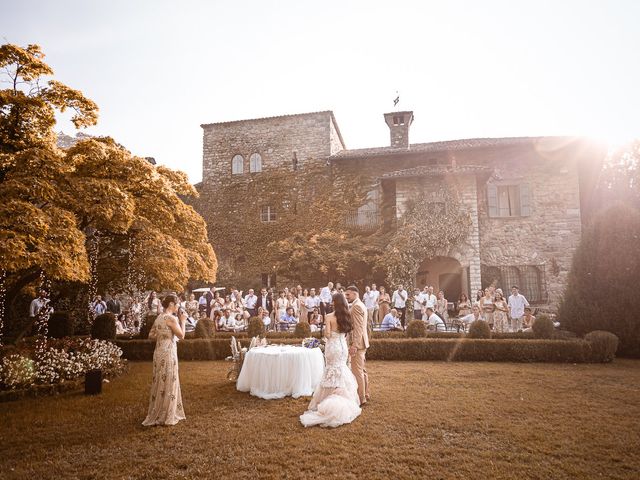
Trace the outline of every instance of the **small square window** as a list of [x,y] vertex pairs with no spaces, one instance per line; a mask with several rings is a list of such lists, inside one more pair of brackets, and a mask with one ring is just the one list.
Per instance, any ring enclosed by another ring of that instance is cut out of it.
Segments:
[[262,206],[261,211],[261,221],[266,223],[275,222],[277,218],[275,208],[272,206]]

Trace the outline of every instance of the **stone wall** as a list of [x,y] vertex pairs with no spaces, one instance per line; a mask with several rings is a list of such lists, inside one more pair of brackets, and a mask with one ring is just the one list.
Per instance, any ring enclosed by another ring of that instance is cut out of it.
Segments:
[[267,170],[279,167],[293,167],[294,153],[299,169],[312,162],[325,162],[332,150],[338,148],[334,139],[333,146],[331,141],[336,135],[332,133],[332,112],[318,112],[314,113],[203,125],[203,189],[211,188],[231,175],[231,163],[234,156],[240,153],[244,158],[244,176],[258,178],[259,173],[249,174],[249,156],[256,152],[262,156],[262,169]]

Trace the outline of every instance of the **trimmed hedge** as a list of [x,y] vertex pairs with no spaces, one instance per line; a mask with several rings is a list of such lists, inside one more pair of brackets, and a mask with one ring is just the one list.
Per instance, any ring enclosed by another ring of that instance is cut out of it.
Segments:
[[295,337],[300,338],[306,338],[310,337],[311,333],[311,328],[309,323],[305,321],[301,321],[295,325],[294,334]]
[[612,333],[604,331],[594,331],[585,335],[584,339],[590,343],[592,352],[591,357],[592,361],[606,363],[610,362],[614,359],[619,343],[618,337]]
[[[461,338],[457,339],[437,339],[431,338],[409,339],[390,339],[372,339],[367,354],[367,360],[453,361],[560,362],[575,363],[603,361],[596,355],[592,355],[591,343],[580,339],[568,340],[506,340]],[[213,338],[188,340],[178,342],[178,355],[181,360],[221,360],[230,355],[230,339]],[[147,361],[152,360],[155,342],[147,340],[118,340],[117,344],[123,351],[123,357],[129,360],[142,360]],[[303,339],[281,339],[274,343],[299,345]],[[250,339],[244,338],[240,340],[243,347],[248,346]]]
[[195,338],[212,338],[215,334],[215,325],[214,321],[209,318],[202,318],[196,323],[195,334]]
[[545,315],[540,315],[534,322],[532,326],[533,333],[536,338],[544,339],[548,339],[554,337],[555,327],[552,321],[549,317]]
[[410,338],[425,338],[427,335],[427,326],[425,322],[421,320],[412,320],[408,325],[406,331],[406,336]]
[[116,336],[116,325],[115,327],[116,316],[112,313],[108,312],[95,317],[91,327],[91,338],[102,340],[115,340]]
[[491,338],[491,330],[488,323],[483,320],[474,320],[469,327],[468,337],[475,339],[487,339]]
[[265,327],[263,322],[261,318],[254,316],[249,319],[249,323],[247,329],[247,335],[252,338],[254,337],[263,335],[265,331]]
[[60,338],[69,337],[74,335],[74,322],[69,313],[65,311],[58,312],[55,312],[51,314],[48,320],[48,336],[51,338]]

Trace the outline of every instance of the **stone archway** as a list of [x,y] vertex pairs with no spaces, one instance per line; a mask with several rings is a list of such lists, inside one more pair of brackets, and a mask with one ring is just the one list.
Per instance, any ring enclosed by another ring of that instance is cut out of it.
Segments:
[[457,301],[461,293],[467,290],[465,286],[467,282],[464,274],[465,270],[457,259],[450,257],[438,256],[426,260],[421,263],[416,274],[416,286],[421,289],[426,285],[433,286],[435,291],[443,290],[446,298],[450,301]]

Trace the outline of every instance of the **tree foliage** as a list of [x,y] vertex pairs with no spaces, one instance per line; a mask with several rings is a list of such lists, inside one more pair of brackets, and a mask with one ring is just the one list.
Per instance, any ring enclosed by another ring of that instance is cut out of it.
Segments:
[[620,354],[627,355],[640,356],[640,324],[635,313],[637,298],[637,287],[640,282],[640,213],[635,208],[620,204],[612,206],[598,214],[591,225],[585,230],[580,244],[574,255],[572,266],[569,274],[566,291],[559,310],[559,319],[563,327],[580,335],[596,330],[610,331],[620,338]]
[[[64,152],[55,146],[55,111],[75,110],[72,121],[77,128],[92,125],[97,122],[97,106],[79,92],[55,80],[44,82],[42,77],[53,73],[39,47],[34,45],[23,48],[13,45],[3,45],[0,49],[0,64],[11,87],[0,92],[0,268],[8,271],[10,284],[19,289],[43,272],[51,280],[86,282],[90,280],[90,262],[88,248],[92,241],[98,243],[98,268],[103,286],[122,286],[126,281],[127,271],[136,270],[139,288],[182,288],[191,277],[214,282],[217,264],[213,250],[208,241],[204,220],[180,196],[198,195],[184,173],[152,165],[144,159],[135,156],[109,138],[88,138]],[[135,256],[131,255],[131,246],[135,245]]]

